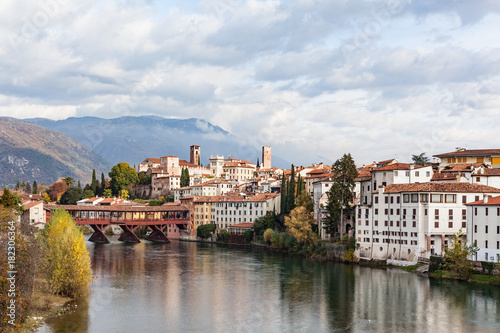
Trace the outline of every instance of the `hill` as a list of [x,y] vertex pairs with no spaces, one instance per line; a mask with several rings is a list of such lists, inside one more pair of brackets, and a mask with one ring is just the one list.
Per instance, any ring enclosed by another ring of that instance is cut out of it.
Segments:
[[84,183],[91,181],[92,169],[107,174],[111,168],[110,164],[87,148],[64,134],[36,125],[13,119],[0,117],[0,187],[15,185],[17,181],[25,181],[51,184],[60,177],[73,177],[80,180]]
[[[94,117],[69,118],[56,121],[42,118],[28,119],[22,120],[64,133],[92,150],[113,165],[120,162],[126,162],[133,166],[138,164],[148,157],[159,157],[167,155],[174,155],[189,161],[189,147],[194,144],[201,146],[201,156],[203,164],[208,164],[211,155],[221,155],[244,159],[254,162],[261,156],[259,147],[253,147],[241,144],[238,138],[232,134],[204,120],[195,118],[185,119],[171,119],[152,116],[144,116],[132,117],[128,116],[111,119],[105,119]],[[290,164],[277,156],[273,156],[273,165],[280,167],[289,167]]]

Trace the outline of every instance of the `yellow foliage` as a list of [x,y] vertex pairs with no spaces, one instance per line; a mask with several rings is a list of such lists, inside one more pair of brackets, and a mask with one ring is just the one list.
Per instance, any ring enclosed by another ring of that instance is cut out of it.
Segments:
[[55,293],[77,298],[86,294],[91,281],[91,270],[89,254],[84,241],[83,235],[68,212],[62,209],[57,209],[52,214],[51,220],[45,227],[44,234],[44,238],[48,254],[48,268],[47,272],[50,285]]
[[297,207],[290,212],[290,217],[285,217],[285,225],[289,230],[289,231],[295,238],[300,243],[305,243],[316,244],[318,239],[317,234],[314,233],[312,229],[312,223],[314,223],[313,212],[308,212],[306,208],[302,206]]
[[269,242],[270,242],[272,237],[273,231],[273,229],[269,228],[265,230],[263,237],[264,237],[264,241],[268,243]]

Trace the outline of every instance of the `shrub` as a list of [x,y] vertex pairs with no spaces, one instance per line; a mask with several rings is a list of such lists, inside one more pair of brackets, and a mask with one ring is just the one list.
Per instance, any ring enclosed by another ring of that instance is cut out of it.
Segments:
[[247,243],[248,243],[252,242],[254,233],[252,230],[246,230],[244,233],[245,238]]
[[68,212],[62,209],[57,209],[52,214],[51,220],[46,224],[43,237],[47,253],[47,267],[46,271],[49,283],[54,293],[77,298],[86,294],[91,280],[91,270],[89,253],[85,246],[85,242],[82,234],[77,226]]
[[227,243],[229,239],[229,234],[227,230],[223,229],[217,235],[217,239],[220,243],[221,242]]
[[431,273],[441,269],[443,260],[443,258],[438,256],[430,256],[430,259],[428,271],[431,272]]
[[284,233],[283,235],[284,247],[288,250],[290,250],[296,246],[297,242],[297,241],[294,236],[288,233]]
[[482,273],[485,274],[491,274],[495,267],[495,264],[491,262],[487,262],[483,261],[481,263],[482,269]]
[[273,231],[271,237],[271,242],[272,246],[280,250],[283,249],[284,245],[283,233],[279,233],[278,231]]
[[206,225],[202,225],[198,226],[197,231],[197,237],[203,239],[207,239],[211,237],[213,232],[216,228],[216,225],[214,224],[204,224]]
[[268,228],[264,233],[264,240],[269,246],[271,243],[271,238],[273,231],[271,228]]

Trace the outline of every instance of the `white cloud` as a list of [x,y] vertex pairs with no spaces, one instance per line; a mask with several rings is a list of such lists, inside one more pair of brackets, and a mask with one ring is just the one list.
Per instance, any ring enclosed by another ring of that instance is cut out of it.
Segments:
[[273,152],[301,165],[319,160],[319,155],[334,160],[345,152],[351,152],[360,164],[397,156],[406,161],[411,154],[425,151],[429,154],[451,150],[455,145],[488,147],[495,143],[500,103],[500,42],[496,35],[500,26],[498,1],[364,0],[342,1],[323,0],[305,1],[209,0],[184,2],[138,1],[100,1],[52,0],[45,2],[59,5],[45,8],[38,3],[9,0],[0,3],[0,69],[0,116],[61,118],[90,115],[110,118],[125,115],[154,115],[184,118],[203,118],[233,133],[249,146],[273,145]]

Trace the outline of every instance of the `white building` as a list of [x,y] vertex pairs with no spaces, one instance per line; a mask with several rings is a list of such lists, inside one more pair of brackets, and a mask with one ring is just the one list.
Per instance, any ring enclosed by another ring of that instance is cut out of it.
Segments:
[[467,233],[467,213],[465,204],[483,199],[484,195],[500,193],[499,189],[476,184],[462,183],[444,183],[430,182],[414,184],[394,184],[379,187],[373,195],[373,204],[360,204],[356,210],[356,228],[357,254],[359,258],[385,260],[389,259],[416,262],[419,257],[428,258],[432,255],[444,255],[445,247],[450,244],[451,237],[461,229]]
[[467,244],[474,245],[479,249],[475,257],[470,259],[478,261],[500,262],[500,196],[494,197],[485,196],[484,199],[466,205],[467,207]]

